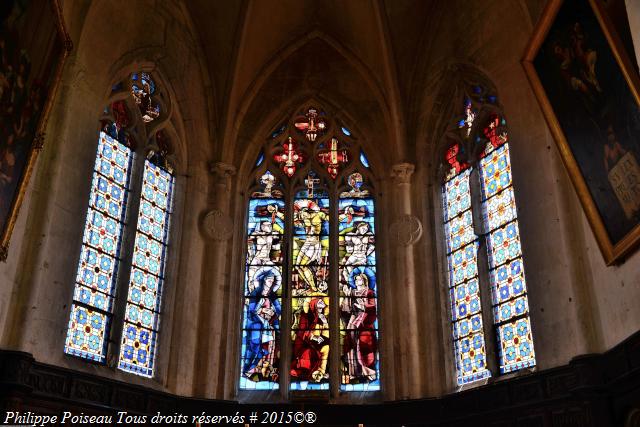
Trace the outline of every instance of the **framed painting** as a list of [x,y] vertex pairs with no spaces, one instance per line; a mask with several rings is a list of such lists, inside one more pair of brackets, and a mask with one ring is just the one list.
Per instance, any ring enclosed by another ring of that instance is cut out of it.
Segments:
[[36,1],[32,0],[1,0],[0,5],[0,260],[6,261],[10,238],[35,160],[44,143],[44,130],[61,75],[63,64],[72,46],[64,27],[60,6],[57,0]]
[[602,4],[597,0],[549,0],[525,53],[523,65],[539,102],[607,265],[619,262],[640,242],[640,103],[638,75],[627,56]]

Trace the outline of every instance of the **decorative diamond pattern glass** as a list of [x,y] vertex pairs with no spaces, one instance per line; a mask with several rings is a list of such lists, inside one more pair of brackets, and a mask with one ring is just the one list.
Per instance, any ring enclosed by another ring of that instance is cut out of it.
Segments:
[[115,294],[115,283],[120,260],[120,247],[129,186],[130,169],[133,155],[130,149],[101,131],[100,134],[82,246],[76,277],[76,282],[65,344],[65,353],[102,363],[106,362],[106,346],[111,319]]
[[532,366],[536,364],[530,324],[526,284],[515,201],[512,184],[509,149],[505,133],[498,148],[488,142],[484,157],[479,162],[480,179],[482,191],[482,206],[487,235],[487,247],[494,319],[497,331],[500,359],[500,373],[506,373]]
[[172,197],[174,182],[174,177],[164,169],[146,159],[143,174],[143,180],[132,261],[132,266],[128,290],[118,368],[141,376],[153,377],[158,329],[160,317],[160,306],[166,257],[170,215],[172,211]]
[[457,381],[460,386],[492,375],[487,367],[485,339],[484,339],[477,263],[478,239],[473,230],[473,219],[471,202],[470,179],[472,168],[468,168],[455,175],[455,169],[447,175],[449,177],[442,186],[445,238],[447,246],[448,277],[453,335],[457,375]]

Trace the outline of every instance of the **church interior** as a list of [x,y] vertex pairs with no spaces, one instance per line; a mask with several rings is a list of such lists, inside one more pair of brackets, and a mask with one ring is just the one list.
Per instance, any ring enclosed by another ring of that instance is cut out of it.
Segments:
[[172,424],[390,426],[640,426],[640,2],[636,0],[233,0],[11,1],[0,6],[0,411],[3,424],[58,425]]

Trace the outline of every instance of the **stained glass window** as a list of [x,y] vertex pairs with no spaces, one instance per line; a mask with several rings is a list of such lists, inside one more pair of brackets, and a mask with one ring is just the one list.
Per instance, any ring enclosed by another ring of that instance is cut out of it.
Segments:
[[[106,364],[108,351],[118,356],[117,368],[142,376],[153,377],[160,311],[174,182],[168,158],[171,151],[169,142],[163,131],[156,132],[153,138],[147,138],[145,126],[137,126],[136,122],[148,123],[160,117],[160,105],[154,97],[159,89],[149,73],[133,73],[127,80],[111,86],[116,98],[102,113],[109,117],[103,119],[92,181],[90,197],[65,347],[67,354]],[[146,156],[134,156],[135,135],[150,142],[148,147],[143,147]],[[126,297],[126,304],[120,307],[124,312],[114,317],[116,293]],[[139,212],[136,221],[131,224],[124,224],[128,212]],[[109,350],[108,343],[114,341],[114,336],[122,336],[119,347]],[[131,98],[123,100],[119,93],[125,90],[126,85],[131,91]],[[125,276],[122,266],[131,264],[129,278]],[[141,182],[130,182],[131,176],[141,176]],[[113,325],[114,318],[121,319]],[[138,108],[129,109],[127,104]]]
[[[459,386],[491,376],[486,345],[489,338],[497,345],[499,371],[492,374],[502,374],[529,367],[535,366],[535,361],[520,241],[505,122],[495,113],[489,114],[488,122],[481,129],[476,121],[484,99],[493,105],[498,101],[494,95],[487,95],[482,87],[474,86],[472,96],[464,99],[464,111],[456,126],[463,132],[453,135],[444,157],[446,169],[442,190],[448,278],[457,380]],[[492,313],[483,312],[481,298],[491,298]],[[479,277],[479,262],[488,263],[488,277]],[[485,323],[494,325],[492,337],[485,337]],[[472,192],[481,195],[479,204],[473,203]],[[479,247],[486,245],[486,256],[480,257]],[[474,218],[481,218],[482,223],[474,226]],[[471,182],[480,182],[479,188],[474,189]],[[478,174],[479,180],[471,179],[474,174]],[[482,214],[474,216],[474,211]]]
[[143,174],[143,180],[134,246],[132,263],[118,367],[123,370],[149,377],[153,376],[162,289],[164,278],[165,262],[174,183],[174,178],[169,172],[146,159]]
[[474,233],[470,185],[471,167],[457,172],[455,166],[449,173],[450,178],[443,184],[443,198],[445,227],[445,238],[447,245],[448,278],[455,355],[458,383],[464,384],[491,376],[486,363],[486,349],[483,329],[478,274],[478,238]]
[[481,180],[483,217],[487,228],[487,247],[489,263],[489,272],[494,318],[499,344],[500,373],[506,373],[536,365],[532,338],[526,284],[515,201],[512,183],[510,158],[506,130],[502,133],[497,132],[500,120],[496,114],[484,132],[489,140],[479,164]]
[[329,240],[330,204],[327,192],[319,186],[321,181],[314,172],[310,172],[305,180],[307,188],[297,192],[293,208],[293,234],[292,257],[293,265],[291,279],[291,309],[293,316],[292,333],[291,389],[329,389],[329,372],[328,367],[330,346],[329,305]]
[[[375,246],[375,215],[374,200],[362,174],[348,169],[354,156],[359,154],[362,164],[369,168],[367,157],[352,137],[347,143],[341,139],[352,134],[320,109],[308,108],[296,115],[272,134],[263,147],[264,159],[256,165],[258,186],[249,191],[247,218],[247,245],[244,278],[243,328],[240,352],[240,390],[273,390],[281,388],[297,393],[325,393],[332,387],[345,391],[380,391],[380,366],[377,341],[379,333],[377,311],[378,303]],[[339,366],[332,365],[330,354],[339,354]],[[339,315],[332,319],[330,312],[332,304]],[[288,319],[282,317],[283,306],[289,313]],[[339,257],[334,267],[330,260],[335,256]],[[281,334],[281,327],[285,327],[291,333]]]
[[375,237],[375,206],[368,190],[362,189],[363,179],[362,174],[355,172],[348,177],[349,190],[341,193],[339,208],[339,270],[341,374],[341,391],[374,391],[380,389],[378,347],[377,296]]
[[130,171],[133,155],[129,147],[101,131],[99,140],[86,219],[82,246],[65,347],[65,353],[99,362],[106,362],[106,347],[113,310],[117,272],[121,259],[120,249],[129,188]]
[[285,205],[282,199],[282,193],[276,186],[276,178],[268,171],[259,179],[264,190],[252,193],[247,214],[247,226],[248,230],[245,273],[242,348],[240,389],[270,390],[279,388],[280,352],[280,329],[282,298],[282,283],[283,265],[282,246],[285,227]]

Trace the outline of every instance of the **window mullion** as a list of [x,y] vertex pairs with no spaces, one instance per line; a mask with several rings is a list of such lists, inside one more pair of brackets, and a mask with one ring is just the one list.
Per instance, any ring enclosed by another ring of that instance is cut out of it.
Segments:
[[129,281],[131,273],[132,260],[135,242],[137,220],[140,206],[145,156],[133,154],[134,156],[131,173],[130,184],[131,189],[125,222],[128,226],[123,231],[121,250],[121,262],[116,283],[116,289],[114,301],[113,316],[108,353],[108,364],[113,367],[117,366],[119,357],[123,331],[125,312],[128,294]]
[[329,287],[330,309],[330,347],[329,368],[330,376],[329,380],[330,384],[330,397],[335,398],[339,397],[341,378],[341,367],[340,360],[341,352],[340,339],[339,286],[339,240],[338,236],[339,200],[337,197],[337,192],[334,192],[330,198],[331,214],[330,218],[329,255],[330,280]]
[[290,371],[292,352],[291,323],[292,315],[291,280],[293,269],[293,256],[292,252],[293,248],[292,242],[293,236],[293,207],[294,193],[292,190],[288,197],[285,198],[285,230],[283,238],[281,251],[283,258],[282,262],[283,268],[283,280],[284,284],[282,294],[281,320],[280,325],[281,329],[280,344],[280,391],[283,399],[288,399],[290,390]]

